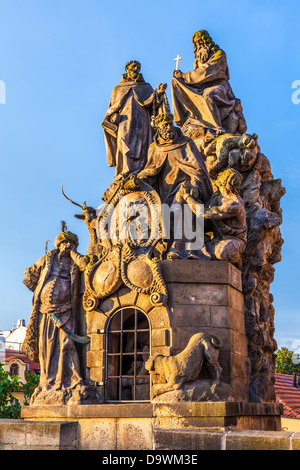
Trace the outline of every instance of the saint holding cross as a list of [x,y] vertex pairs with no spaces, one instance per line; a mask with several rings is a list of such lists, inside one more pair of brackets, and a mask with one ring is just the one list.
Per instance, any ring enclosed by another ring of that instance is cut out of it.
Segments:
[[179,60],[180,60],[183,58],[178,55],[180,54],[177,54],[177,57],[173,60],[176,61],[176,69],[174,70],[178,70],[179,68]]
[[[243,134],[246,130],[246,125],[240,101],[235,96],[229,83],[229,75],[227,61],[225,52],[219,48],[205,30],[200,30],[195,33],[193,37],[194,52],[195,56],[194,70],[184,73],[177,69],[180,58],[178,54],[176,60],[176,69],[173,73],[172,88],[172,97],[175,122],[181,127],[185,126],[183,130],[186,135],[193,135],[193,137],[204,137],[210,140],[221,134],[228,133]],[[195,127],[198,134],[194,132]]]

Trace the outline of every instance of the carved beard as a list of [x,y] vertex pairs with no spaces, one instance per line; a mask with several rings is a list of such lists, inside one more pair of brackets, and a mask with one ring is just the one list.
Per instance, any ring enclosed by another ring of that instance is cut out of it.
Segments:
[[174,130],[168,131],[160,129],[159,132],[160,135],[163,140],[170,141],[174,140],[175,136],[176,136]]
[[60,247],[59,254],[59,258],[63,257],[67,257],[70,256],[70,251],[71,247],[68,247],[64,245],[65,246]]
[[202,63],[203,63],[207,62],[210,56],[211,52],[211,51],[210,47],[206,46],[202,46],[197,50],[196,55],[197,60],[198,60]]
[[128,70],[125,75],[126,76],[123,76],[126,80],[131,81],[141,81],[143,80],[142,75],[140,72],[136,71],[137,72],[133,71],[128,72]]
[[130,74],[127,73],[127,74],[129,78],[129,79],[136,80],[139,76],[140,74],[137,72],[130,72]]

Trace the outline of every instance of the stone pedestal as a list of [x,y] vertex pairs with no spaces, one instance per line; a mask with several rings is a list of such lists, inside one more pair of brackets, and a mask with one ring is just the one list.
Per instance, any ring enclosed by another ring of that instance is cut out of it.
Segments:
[[[104,388],[106,372],[105,349],[105,337],[109,321],[117,311],[123,308],[135,307],[144,312],[148,319],[150,331],[150,355],[161,354],[166,356],[175,355],[184,349],[192,335],[201,332],[212,333],[222,338],[224,347],[220,350],[219,361],[223,370],[221,380],[231,387],[233,399],[247,401],[249,384],[249,361],[247,355],[247,339],[245,335],[244,300],[242,292],[241,272],[231,264],[225,261],[173,260],[162,262],[162,274],[167,286],[169,298],[167,306],[155,307],[150,301],[150,296],[133,291],[126,287],[122,287],[116,293],[102,301],[97,310],[91,311],[86,314],[87,334],[92,338],[86,358],[87,375],[98,388],[103,403],[105,401]],[[200,377],[208,378],[207,372],[204,368]]]
[[[36,433],[40,432],[40,427],[32,425],[36,422],[44,423],[44,428],[48,429],[45,423],[53,424],[64,423],[77,424],[78,428],[76,445],[78,449],[87,450],[166,450],[171,449],[184,450],[221,449],[224,443],[225,436],[229,433],[234,433],[235,437],[233,441],[238,443],[241,435],[245,442],[245,429],[249,432],[248,436],[253,437],[251,432],[267,446],[264,435],[267,431],[275,439],[280,428],[280,416],[283,408],[278,404],[257,404],[236,402],[198,403],[189,403],[167,404],[163,403],[155,404],[144,404],[136,403],[128,404],[76,405],[59,406],[51,405],[37,405],[22,408],[22,416],[28,424],[28,429]],[[286,433],[286,440],[291,433]],[[60,442],[58,437],[55,442]]]

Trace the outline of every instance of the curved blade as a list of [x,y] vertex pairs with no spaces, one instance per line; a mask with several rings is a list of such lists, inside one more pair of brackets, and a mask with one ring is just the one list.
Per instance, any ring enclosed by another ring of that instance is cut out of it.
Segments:
[[86,344],[90,342],[90,338],[87,336],[80,336],[70,331],[67,327],[63,325],[63,326],[60,327],[65,333],[75,341],[82,344]]
[[75,341],[82,344],[86,344],[90,342],[90,338],[87,336],[80,336],[74,333],[68,328],[64,325],[61,325],[59,319],[54,313],[50,314],[50,317],[54,323],[56,327],[61,329],[70,337]]

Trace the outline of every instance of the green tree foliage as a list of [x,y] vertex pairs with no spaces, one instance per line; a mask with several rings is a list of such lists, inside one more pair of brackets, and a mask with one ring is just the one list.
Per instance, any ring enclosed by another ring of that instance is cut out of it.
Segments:
[[29,405],[30,399],[33,393],[34,389],[38,386],[39,382],[39,375],[38,375],[34,373],[27,373],[26,376],[26,383],[21,383],[23,388],[24,396],[24,401],[23,405]]
[[17,419],[21,417],[21,406],[17,399],[13,395],[14,392],[18,392],[22,391],[24,394],[24,405],[28,405],[32,394],[39,382],[39,376],[34,373],[27,373],[26,378],[26,382],[25,384],[21,382],[19,376],[11,376],[8,372],[3,370],[3,366],[0,362],[0,418],[11,419]]
[[18,401],[14,398],[12,394],[19,391],[19,376],[10,376],[9,372],[4,371],[2,364],[0,364],[0,418],[4,418],[8,419],[15,418],[20,418],[21,407]]
[[297,370],[299,373],[300,369],[299,364],[299,360],[295,354],[291,351],[284,347],[280,348],[282,349],[276,351],[275,367],[275,371],[276,373],[287,374],[294,374]]

